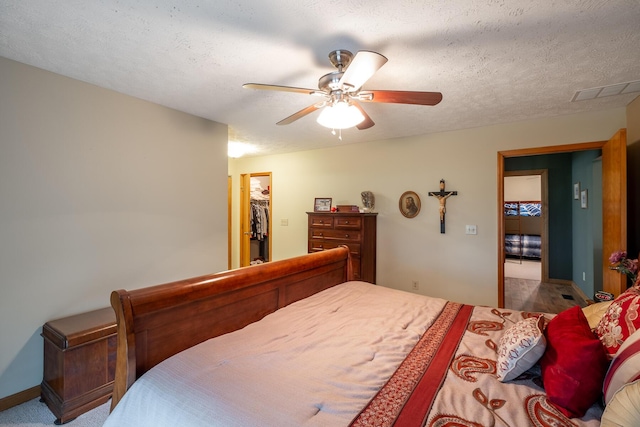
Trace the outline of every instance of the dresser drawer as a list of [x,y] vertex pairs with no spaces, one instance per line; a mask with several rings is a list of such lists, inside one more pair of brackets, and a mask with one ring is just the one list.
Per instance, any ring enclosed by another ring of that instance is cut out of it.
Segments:
[[311,239],[339,240],[344,241],[356,241],[356,242],[361,240],[361,234],[359,230],[352,230],[354,231],[346,230],[324,229],[310,229],[310,235]]
[[309,216],[309,223],[310,227],[325,228],[333,228],[334,222],[334,218],[330,216]]
[[[327,241],[323,240],[313,240],[309,242],[309,252],[317,252],[332,249],[344,245],[344,243]],[[349,243],[348,245],[350,252],[353,257],[360,257],[360,244],[356,243]]]
[[360,217],[335,217],[334,229],[355,229],[359,230],[362,226],[362,222]]

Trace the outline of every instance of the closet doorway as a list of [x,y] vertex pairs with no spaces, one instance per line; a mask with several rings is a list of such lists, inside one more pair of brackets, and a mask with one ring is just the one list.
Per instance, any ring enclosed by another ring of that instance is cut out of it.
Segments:
[[270,171],[261,173],[241,174],[240,193],[240,267],[271,261],[272,243],[272,175]]

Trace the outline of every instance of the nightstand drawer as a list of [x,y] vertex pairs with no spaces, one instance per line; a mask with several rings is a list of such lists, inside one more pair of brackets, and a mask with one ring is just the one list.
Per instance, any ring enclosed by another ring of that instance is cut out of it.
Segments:
[[310,229],[310,237],[313,239],[340,240],[343,241],[361,241],[361,235],[359,230],[355,230],[351,231],[349,230],[317,229]]

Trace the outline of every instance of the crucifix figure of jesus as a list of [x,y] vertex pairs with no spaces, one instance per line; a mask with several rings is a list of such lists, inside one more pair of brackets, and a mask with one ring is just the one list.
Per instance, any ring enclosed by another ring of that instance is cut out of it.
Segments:
[[439,202],[440,228],[440,233],[445,233],[445,223],[446,205],[446,201],[450,196],[454,196],[459,193],[456,191],[445,191],[445,183],[444,179],[440,179],[440,190],[436,192],[428,192],[429,196],[432,196],[437,198]]

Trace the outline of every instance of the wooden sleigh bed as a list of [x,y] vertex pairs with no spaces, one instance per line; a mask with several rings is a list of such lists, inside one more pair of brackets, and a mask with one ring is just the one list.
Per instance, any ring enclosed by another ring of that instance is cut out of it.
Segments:
[[[111,299],[118,320],[118,347],[112,411],[104,426],[289,425],[397,425],[460,426],[516,425],[599,426],[603,408],[595,399],[581,409],[570,403],[568,413],[550,400],[541,383],[541,365],[526,360],[532,367],[525,369],[522,360],[505,368],[500,355],[506,331],[533,332],[537,353],[543,329],[553,316],[466,305],[353,281],[348,247],[340,248],[259,265],[131,291],[113,291]],[[594,351],[596,362],[603,364],[601,352]],[[603,376],[593,365],[591,377]],[[523,337],[509,336],[521,342]],[[578,394],[584,394],[584,383]]]

